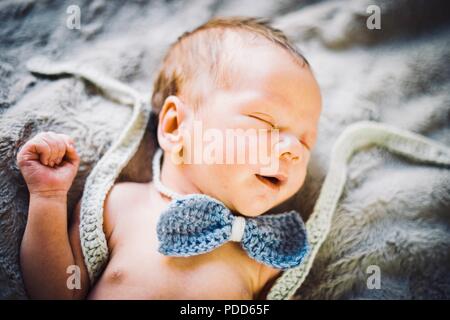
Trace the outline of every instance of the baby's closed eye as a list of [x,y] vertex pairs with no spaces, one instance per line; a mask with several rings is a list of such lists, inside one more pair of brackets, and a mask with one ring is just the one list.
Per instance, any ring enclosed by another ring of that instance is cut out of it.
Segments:
[[[263,123],[267,125],[272,129],[274,129],[281,130],[281,129],[277,127],[278,126],[274,124],[274,120],[268,120],[263,117],[264,116],[249,114],[248,117],[254,119],[260,123]],[[311,144],[304,139],[299,137],[298,140],[307,150],[311,150]]]
[[276,126],[273,122],[273,120],[264,119],[262,116],[254,115],[248,115],[249,117],[257,120],[258,121],[268,124],[270,127],[275,129],[276,127]]

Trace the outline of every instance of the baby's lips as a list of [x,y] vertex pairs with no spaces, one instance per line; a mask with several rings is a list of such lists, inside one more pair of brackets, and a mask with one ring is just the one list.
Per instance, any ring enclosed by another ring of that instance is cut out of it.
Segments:
[[278,172],[278,173],[270,175],[266,175],[266,177],[275,178],[282,184],[286,181],[287,181],[288,177],[284,172]]
[[283,173],[284,172],[280,172],[273,175],[269,177],[272,177],[277,178],[281,183],[282,181],[282,183],[286,181],[288,177],[287,174]]

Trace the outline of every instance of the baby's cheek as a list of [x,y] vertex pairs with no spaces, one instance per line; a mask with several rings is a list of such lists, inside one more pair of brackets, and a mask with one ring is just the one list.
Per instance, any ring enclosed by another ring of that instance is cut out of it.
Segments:
[[305,165],[300,165],[293,167],[290,174],[289,181],[291,183],[288,184],[289,188],[288,192],[292,195],[299,191],[299,190],[304,184],[307,172],[306,167]]
[[304,168],[305,166],[305,169],[308,165],[310,160],[311,154],[309,150],[305,147],[304,146],[301,154],[300,163]]

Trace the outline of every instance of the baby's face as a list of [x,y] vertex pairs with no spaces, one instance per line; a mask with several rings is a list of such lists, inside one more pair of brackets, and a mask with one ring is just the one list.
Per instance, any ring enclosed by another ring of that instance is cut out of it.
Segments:
[[[193,137],[201,131],[204,141],[192,140],[190,159],[197,156],[195,164],[183,165],[184,174],[201,192],[212,196],[220,200],[232,210],[247,216],[257,216],[286,200],[297,192],[304,183],[306,172],[312,149],[316,142],[319,118],[321,110],[321,99],[319,87],[309,68],[294,62],[289,54],[282,49],[269,47],[245,50],[245,59],[239,59],[234,66],[239,71],[230,89],[224,90],[213,90],[195,115],[195,119],[184,125],[185,133]],[[221,155],[211,150],[224,150]]]

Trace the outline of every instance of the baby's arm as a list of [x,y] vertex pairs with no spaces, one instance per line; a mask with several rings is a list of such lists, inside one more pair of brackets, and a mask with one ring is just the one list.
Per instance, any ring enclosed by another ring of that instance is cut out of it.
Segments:
[[[68,136],[49,132],[38,134],[24,145],[18,154],[17,159],[18,165],[30,191],[30,198],[28,219],[21,247],[20,257],[21,267],[26,289],[31,298],[46,299],[71,299],[82,298],[86,295],[89,283],[86,270],[79,247],[72,248],[71,243],[75,244],[77,237],[74,231],[68,232],[67,211],[67,193],[78,170],[79,159],[72,140]],[[67,279],[74,273],[68,266],[79,266],[81,289],[69,288]],[[77,206],[77,214],[80,208]],[[79,219],[76,214],[75,220]],[[77,220],[74,225],[78,225]]]

